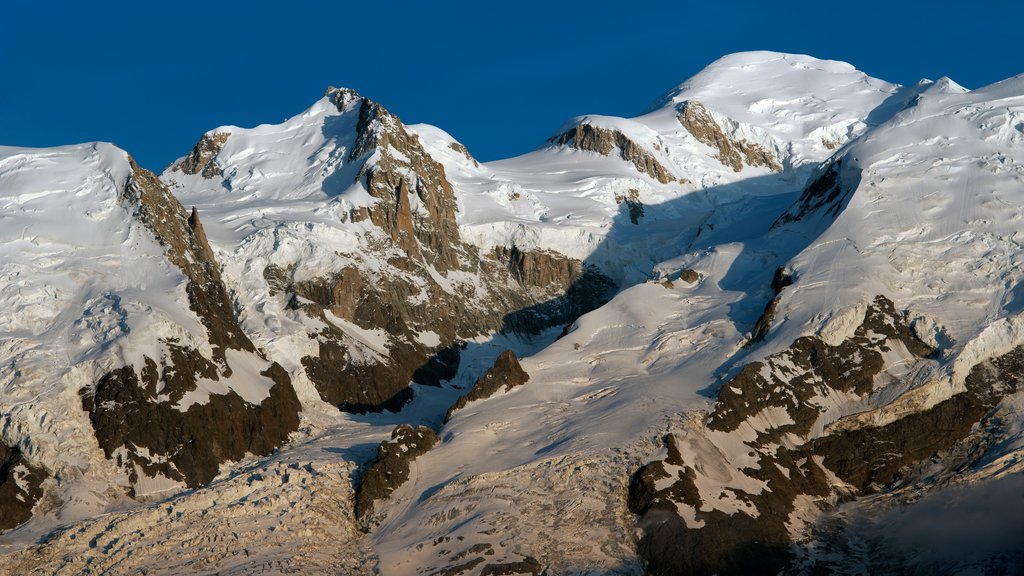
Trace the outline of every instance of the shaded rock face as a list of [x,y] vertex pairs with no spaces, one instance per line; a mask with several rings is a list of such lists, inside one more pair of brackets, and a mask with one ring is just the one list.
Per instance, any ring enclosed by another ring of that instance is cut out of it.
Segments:
[[585,123],[580,124],[569,130],[550,139],[555,144],[598,153],[607,157],[617,149],[621,158],[630,163],[640,172],[649,176],[664,184],[670,183],[677,180],[651,153],[619,131],[602,128]]
[[[805,188],[793,206],[779,217],[772,225],[773,229],[791,222],[802,221],[814,214],[835,218],[841,213],[846,203],[859,184],[860,180],[859,171],[851,170],[844,171],[844,159],[841,158],[825,167]],[[844,172],[850,175],[844,182],[843,176]]]
[[205,178],[213,178],[222,175],[222,169],[216,164],[215,159],[229,138],[230,133],[215,133],[213,134],[204,134],[199,141],[186,157],[173,167],[189,175],[201,174]]
[[699,274],[695,270],[689,269],[685,269],[680,272],[679,278],[684,281],[691,284],[696,283],[700,278]]
[[[264,361],[238,324],[217,264],[194,208],[190,216],[155,176],[132,163],[132,173],[124,187],[122,201],[165,248],[165,255],[189,279],[186,290],[190,307],[205,327],[213,358],[173,340],[162,341],[165,351],[161,358],[146,358],[140,373],[131,365],[107,373],[92,387],[80,390],[83,407],[89,414],[96,436],[107,457],[122,465],[135,485],[141,473],[151,477],[159,475],[194,487],[209,481],[216,475],[220,462],[239,459],[247,453],[268,454],[298,428],[300,406],[286,371],[277,364]],[[263,382],[255,383],[269,392],[258,405],[246,401],[233,390],[225,394],[210,394],[207,402],[178,406],[186,394],[197,389],[200,380],[220,381],[231,377],[233,372],[227,358],[227,350],[241,351],[251,362],[266,365],[259,375]]]
[[503,388],[506,392],[524,384],[529,380],[529,376],[522,368],[515,354],[509,349],[500,354],[491,368],[475,382],[469,393],[459,398],[448,410],[445,419],[446,423],[455,412],[465,407],[469,402],[489,398]]
[[768,303],[756,323],[749,339],[745,344],[746,347],[762,341],[765,337],[770,329],[774,319],[778,305],[781,299],[781,293],[784,287],[791,285],[793,281],[783,268],[778,268],[774,274],[771,285],[774,296]]
[[[877,296],[855,334],[835,347],[813,337],[800,337],[787,350],[750,364],[720,389],[714,411],[703,421],[692,419],[683,432],[666,437],[668,457],[640,468],[631,482],[629,500],[643,531],[637,548],[654,574],[774,574],[787,565],[791,541],[819,510],[840,500],[894,489],[913,478],[915,468],[967,440],[973,427],[1002,396],[1015,390],[1024,353],[1019,351],[973,370],[966,391],[923,411],[900,415],[884,426],[856,418],[858,413],[870,408],[872,394],[887,385],[899,385],[899,379],[887,373],[887,362],[927,362],[933,350],[914,336],[905,319],[885,297]],[[1006,374],[1013,374],[1014,382],[1008,386]]]
[[247,454],[266,455],[285,442],[291,432],[298,428],[300,406],[285,370],[275,363],[260,375],[273,381],[268,397],[256,405],[246,401],[233,390],[225,394],[211,394],[206,404],[191,404],[185,411],[174,406],[185,392],[195,389],[197,377],[217,379],[217,367],[194,350],[172,348],[171,361],[160,369],[149,357],[140,377],[131,366],[106,374],[92,391],[83,392],[83,406],[89,413],[94,429],[106,456],[128,470],[132,483],[137,484],[140,472],[150,477],[160,476],[196,487],[213,480],[222,462],[242,459]]
[[32,514],[32,510],[37,502],[43,496],[42,483],[50,476],[45,470],[28,462],[17,447],[12,447],[0,442],[0,532],[9,530],[29,520]]
[[565,325],[576,320],[580,316],[603,305],[615,294],[617,287],[613,281],[594,267],[550,251],[523,251],[514,246],[508,248],[500,247],[493,249],[492,258],[509,271],[518,288],[515,307],[502,309],[501,330],[523,334],[535,334],[552,326]]
[[484,565],[480,572],[480,576],[497,576],[520,575],[540,576],[544,571],[544,567],[539,561],[532,557],[527,556],[523,560],[519,561],[498,563],[491,563]]
[[389,440],[382,442],[379,447],[377,457],[364,474],[355,496],[355,513],[357,520],[366,521],[372,515],[375,501],[388,498],[394,491],[408,480],[410,472],[410,463],[420,456],[428,452],[438,441],[436,434],[429,428],[421,426],[415,428],[403,424],[394,429]]
[[[617,288],[606,276],[580,262],[551,252],[499,248],[482,256],[474,248],[453,237],[450,241],[461,253],[460,262],[476,262],[470,271],[481,285],[453,293],[444,289],[422,264],[403,262],[404,273],[371,277],[356,268],[347,267],[327,277],[293,282],[295,271],[269,266],[263,274],[273,288],[295,308],[322,321],[324,328],[308,335],[317,341],[318,353],[302,358],[303,367],[324,400],[348,412],[396,410],[411,398],[410,382],[436,386],[456,375],[463,341],[479,334],[501,330],[533,334],[552,326],[561,326],[608,301]],[[381,330],[387,334],[387,350],[367,350],[347,336],[333,318],[350,322],[363,329]],[[439,344],[423,343],[422,333],[434,333]]]
[[[477,543],[451,557],[453,564],[441,570],[430,573],[439,576],[456,576],[466,574],[470,574],[479,567],[479,576],[540,576],[546,573],[544,567],[535,557],[518,555],[522,560],[492,561],[495,554],[494,547],[489,543]],[[435,546],[449,544],[450,538],[444,537],[435,541]]]
[[630,220],[632,224],[637,225],[644,215],[644,205],[639,197],[639,191],[635,189],[630,189],[626,195],[616,195],[615,200],[617,204],[624,205]]
[[781,172],[782,168],[775,156],[758,144],[742,139],[736,139],[727,135],[702,103],[694,101],[680,103],[678,121],[699,141],[718,150],[718,157],[722,164],[731,168],[738,173],[745,166],[764,167],[774,172]]

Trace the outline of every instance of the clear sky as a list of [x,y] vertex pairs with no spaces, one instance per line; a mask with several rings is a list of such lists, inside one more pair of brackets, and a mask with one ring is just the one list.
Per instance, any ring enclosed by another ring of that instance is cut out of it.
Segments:
[[761,49],[800,53],[849,62],[872,76],[904,84],[945,75],[971,89],[1024,72],[1019,0],[950,1],[872,0],[816,2],[679,1],[675,2],[611,1],[349,1],[150,2],[2,0],[0,12],[0,145],[48,146],[104,139],[125,148],[146,167],[157,171],[189,150],[203,132],[221,125],[253,126],[298,114],[321,96],[328,85],[348,86],[381,103],[408,123],[431,123],[448,131],[484,161],[525,153],[543,142],[568,118],[586,113],[634,116],[663,93],[726,53]]

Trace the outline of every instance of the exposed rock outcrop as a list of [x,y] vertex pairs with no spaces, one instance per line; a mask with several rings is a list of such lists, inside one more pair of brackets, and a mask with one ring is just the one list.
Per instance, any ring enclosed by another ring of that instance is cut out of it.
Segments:
[[[369,217],[372,222],[390,235],[392,239],[410,258],[421,259],[442,273],[457,266],[457,248],[452,241],[458,239],[458,229],[455,220],[457,205],[451,185],[446,176],[444,167],[427,153],[418,137],[407,130],[400,120],[376,102],[363,98],[359,105],[355,144],[348,157],[349,162],[365,159],[372,153],[377,152],[376,161],[365,163],[360,174],[369,193],[382,201],[370,208]],[[415,195],[418,204],[422,206],[426,213],[413,209],[410,195]]]
[[217,475],[221,462],[240,459],[247,454],[266,455],[286,441],[290,433],[298,428],[300,406],[286,372],[276,362],[260,375],[273,381],[266,398],[255,406],[232,390],[225,394],[210,394],[207,402],[192,404],[183,410],[177,405],[185,393],[195,389],[198,378],[218,379],[216,366],[194,350],[171,347],[170,359],[161,371],[149,357],[140,377],[131,365],[105,375],[92,391],[83,390],[83,406],[89,414],[98,440],[106,455],[128,470],[133,484],[137,483],[140,471],[150,477],[162,477],[183,482],[192,488],[211,481]]
[[[302,362],[322,398],[346,411],[361,412],[400,408],[411,396],[410,381],[434,386],[455,376],[463,340],[474,335],[499,330],[530,333],[565,324],[608,301],[616,287],[607,277],[577,261],[553,253],[521,251],[514,249],[499,249],[484,258],[478,272],[489,291],[462,295],[446,292],[422,270],[412,270],[413,279],[405,275],[380,276],[371,281],[354,268],[344,268],[332,276],[286,284],[284,290],[293,306],[323,321],[324,327],[312,335],[318,342],[318,355],[303,357]],[[383,330],[387,335],[387,352],[371,349],[347,336],[325,313],[362,328]],[[419,337],[423,333],[434,333],[441,344],[430,346]],[[271,278],[286,278],[290,275],[281,269],[268,269],[264,275]]]
[[699,273],[694,270],[688,268],[682,270],[679,275],[679,278],[684,281],[691,284],[696,283],[700,278]]
[[43,495],[42,483],[50,476],[44,469],[34,465],[25,459],[21,451],[16,447],[12,447],[0,442],[0,532],[11,529],[31,519],[33,507]]
[[630,189],[626,195],[616,195],[615,200],[617,204],[621,205],[625,204],[626,211],[632,224],[639,224],[639,220],[644,217],[644,206],[639,197],[639,191],[635,189]]
[[466,147],[462,144],[458,142],[451,142],[449,145],[450,148],[466,157],[468,160],[472,162],[475,167],[479,167],[479,162],[474,158]]
[[[189,305],[206,327],[215,358],[222,362],[225,348],[255,352],[255,348],[236,321],[234,310],[220,275],[220,268],[209,245],[195,209],[189,215],[168,189],[155,175],[141,168],[131,160],[132,173],[125,184],[123,201],[134,211],[137,219],[148,228],[165,250],[165,256],[186,275],[189,281],[186,289],[189,299]],[[231,375],[229,366],[225,375]]]
[[771,283],[771,287],[774,293],[773,298],[766,304],[765,308],[756,323],[749,339],[745,344],[746,347],[762,341],[765,337],[770,329],[775,317],[776,311],[781,298],[781,293],[783,288],[792,284],[792,279],[781,266],[775,272]]
[[514,352],[510,350],[506,350],[499,355],[494,364],[487,372],[476,381],[468,394],[462,396],[449,408],[445,417],[445,423],[449,420],[455,412],[465,407],[469,402],[489,398],[503,388],[506,392],[524,384],[529,380],[529,376],[522,368]]
[[173,167],[189,175],[201,174],[205,178],[212,178],[222,175],[222,168],[216,164],[215,159],[231,135],[226,132],[210,134],[204,134],[186,157]]
[[826,166],[805,188],[795,203],[772,224],[773,229],[791,222],[801,221],[813,214],[819,213],[824,216],[837,217],[843,209],[847,200],[856,189],[860,182],[859,172],[853,170],[845,171],[851,176],[845,183],[843,177],[845,160],[840,159]]
[[604,304],[613,296],[617,288],[613,281],[595,267],[554,252],[537,250],[526,251],[514,247],[495,247],[490,258],[508,270],[519,289],[514,290],[518,304],[507,310],[501,321],[501,330],[534,335],[549,327],[568,324],[584,314]]
[[687,101],[679,105],[678,121],[699,141],[718,150],[718,157],[722,164],[731,168],[738,173],[745,166],[764,167],[774,172],[780,172],[782,168],[775,156],[758,144],[742,139],[733,138],[726,134],[707,108],[702,103],[695,101]]
[[[375,229],[365,234],[365,246],[340,256],[337,268],[324,274],[321,262],[315,274],[309,274],[301,260],[290,264],[266,266],[262,273],[270,292],[290,308],[318,321],[306,335],[315,342],[316,352],[299,359],[322,399],[348,412],[398,410],[411,396],[410,382],[435,386],[456,375],[463,341],[499,330],[534,333],[554,325],[561,326],[607,301],[615,290],[614,284],[595,269],[553,252],[521,251],[514,247],[484,253],[461,238],[456,220],[458,205],[443,165],[430,156],[418,137],[382,106],[350,90],[331,89],[327,95],[341,113],[348,115],[355,129],[343,159],[355,176],[354,186],[364,188],[375,201],[351,207],[351,222],[369,222]],[[369,258],[376,262],[371,266],[359,265]]]
[[[98,440],[107,457],[114,460],[127,471],[134,485],[141,473],[151,477],[160,476],[195,486],[211,481],[223,461],[240,459],[247,453],[265,455],[285,441],[298,426],[300,406],[286,371],[277,364],[264,361],[236,321],[233,308],[195,208],[190,215],[155,176],[131,162],[132,172],[124,186],[122,201],[163,246],[165,256],[189,279],[186,289],[190,307],[205,327],[213,358],[171,339],[162,343],[166,352],[159,358],[146,357],[140,373],[131,365],[107,373],[94,386],[81,389],[82,406],[88,413]],[[185,395],[198,389],[201,380],[218,382],[230,379],[233,372],[226,353],[231,349],[243,353],[243,361],[266,366],[259,373],[264,382],[246,382],[242,384],[266,389],[266,398],[254,405],[232,390],[225,394],[209,394],[205,401],[180,406]]]
[[480,576],[517,576],[521,575],[540,576],[544,573],[544,567],[539,561],[532,557],[528,556],[523,559],[524,560],[498,563],[491,563],[484,565],[480,572]]
[[635,476],[630,489],[630,508],[641,516],[642,536],[638,547],[653,574],[774,574],[787,563],[790,541],[807,519],[837,499],[886,488],[919,463],[959,442],[984,413],[964,409],[962,404],[975,405],[971,395],[959,395],[927,411],[910,414],[885,427],[860,426],[852,430],[831,423],[869,403],[871,395],[894,378],[887,375],[886,355],[925,361],[933,350],[914,336],[905,319],[886,298],[879,296],[868,309],[864,321],[852,337],[833,347],[814,337],[801,337],[786,350],[748,366],[721,387],[715,409],[704,422],[690,420],[685,434],[667,436],[668,458],[644,466]]
[[607,157],[617,148],[620,158],[631,163],[640,172],[647,175],[664,184],[672,183],[678,179],[658,161],[653,154],[629,138],[620,131],[602,128],[588,123],[580,123],[573,128],[550,139],[555,144],[598,153]]
[[364,473],[355,497],[355,513],[357,520],[365,522],[373,512],[375,502],[388,497],[399,487],[408,480],[410,472],[410,463],[420,456],[426,453],[438,442],[438,438],[432,430],[424,426],[412,427],[408,425],[400,425],[393,430],[390,439],[381,443],[375,460]]

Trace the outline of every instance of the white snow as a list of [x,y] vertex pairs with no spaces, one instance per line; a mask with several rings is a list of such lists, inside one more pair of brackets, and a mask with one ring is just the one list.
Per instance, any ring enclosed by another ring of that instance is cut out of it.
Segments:
[[[936,359],[913,364],[900,346],[886,356],[888,371],[869,400],[838,394],[815,400],[827,409],[811,436],[848,414],[879,423],[955,395],[972,365],[1024,343],[1020,228],[1024,193],[1024,76],[969,92],[947,79],[903,87],[868,77],[847,64],[767,51],[727,56],[659,99],[645,115],[631,119],[589,116],[571,120],[622,131],[687,183],[661,184],[621,159],[549,144],[518,158],[478,165],[453,147],[454,139],[434,126],[409,127],[444,167],[457,193],[462,236],[484,248],[501,245],[555,250],[601,267],[625,287],[609,304],[577,320],[574,331],[549,346],[500,336],[471,342],[458,380],[442,390],[417,388],[416,401],[399,415],[343,416],[321,402],[298,361],[313,346],[304,334],[319,323],[289,311],[268,294],[262,275],[267,264],[296,265],[309,277],[351,266],[385,271],[387,256],[362,250],[375,232],[369,222],[351,223],[348,213],[373,201],[356,181],[347,158],[355,121],[352,108],[340,112],[326,98],[284,124],[212,130],[231,135],[215,160],[225,176],[211,179],[170,171],[162,175],[186,206],[196,205],[240,311],[241,324],[261,349],[291,373],[303,406],[304,432],[312,440],[283,450],[285,456],[319,450],[304,478],[321,471],[323,452],[365,461],[396,422],[437,423],[445,408],[505,346],[520,351],[530,382],[460,410],[441,430],[442,443],[414,463],[410,480],[379,508],[379,525],[364,539],[345,532],[344,546],[372,546],[386,575],[445,566],[450,557],[474,544],[489,543],[499,557],[536,556],[561,571],[641,570],[631,546],[634,524],[624,504],[629,472],[661,454],[664,433],[675,433],[689,460],[703,463],[696,480],[705,506],[732,514],[752,512],[735,491],[755,493],[768,488],[739,471],[756,463],[744,441],[792,421],[783,408],[767,408],[738,434],[702,432],[701,412],[711,408],[714,388],[746,364],[780,351],[807,334],[837,345],[854,333],[874,295],[885,295],[913,319],[915,331],[942,349]],[[116,474],[101,457],[76,392],[112,364],[173,328],[184,338],[202,328],[182,304],[182,277],[160,257],[159,247],[131,227],[113,199],[125,172],[124,154],[107,145],[33,151],[3,149],[0,158],[0,302],[14,311],[0,319],[4,428],[4,439],[25,444],[29,456],[53,466],[73,462],[82,486],[110,486]],[[701,101],[724,131],[778,153],[783,172],[747,167],[736,173],[678,123],[677,104]],[[853,192],[837,218],[820,214],[769,230],[828,158],[842,158],[841,180]],[[237,474],[177,501],[211,507],[210,516],[235,519],[246,506],[230,507],[244,483]],[[742,347],[768,300],[773,271],[783,265],[792,274],[766,341]],[[388,335],[327,317],[368,353],[386,357]],[[101,534],[118,534],[161,515],[153,505],[88,527]],[[1006,445],[994,448],[989,467],[1019,471],[1020,431],[1015,423]],[[69,508],[80,517],[110,505],[110,498],[85,491]],[[804,498],[788,520],[795,535],[814,518],[816,502]],[[634,225],[615,199],[636,189],[645,215]],[[348,483],[331,470],[329,486],[313,494],[348,503]],[[283,509],[303,502],[304,489],[261,492]],[[1023,402],[1016,396],[999,407],[1009,421],[1020,422]],[[194,512],[166,533],[193,535]],[[264,556],[300,546],[288,539],[268,544]],[[278,473],[284,466],[272,457],[251,470]],[[687,268],[700,273],[693,285],[677,277]],[[417,340],[431,346],[439,336],[425,329]],[[282,517],[280,525],[292,530],[303,521]],[[239,394],[264,394],[239,384]],[[449,555],[433,544],[444,537]],[[672,277],[672,285],[644,281]],[[780,376],[794,368],[780,362]]]
[[0,303],[5,311],[0,322],[0,409],[3,416],[3,442],[19,446],[30,460],[61,478],[58,518],[71,519],[91,515],[124,498],[116,494],[127,479],[103,456],[79,397],[79,390],[93,385],[106,371],[128,364],[141,365],[142,356],[161,357],[159,338],[174,338],[183,344],[206,350],[205,329],[188,307],[183,273],[163,257],[163,249],[144,226],[132,217],[131,207],[119,199],[130,170],[126,153],[109,144],[97,143],[46,149],[0,148]]

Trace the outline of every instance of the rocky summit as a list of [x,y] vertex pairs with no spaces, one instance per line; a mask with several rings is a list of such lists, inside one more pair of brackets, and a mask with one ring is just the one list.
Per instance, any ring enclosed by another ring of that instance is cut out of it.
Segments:
[[485,163],[439,127],[406,124],[383,105],[351,89],[330,88],[307,109],[277,125],[213,127],[158,176],[109,143],[42,149],[0,146],[0,573],[180,574],[306,573],[474,576],[525,574],[1013,574],[1024,568],[1024,332],[1024,77],[969,90],[946,78],[903,86],[870,77],[846,63],[768,51],[727,55],[655,100],[643,115],[631,118],[590,115],[570,119],[525,156]]

